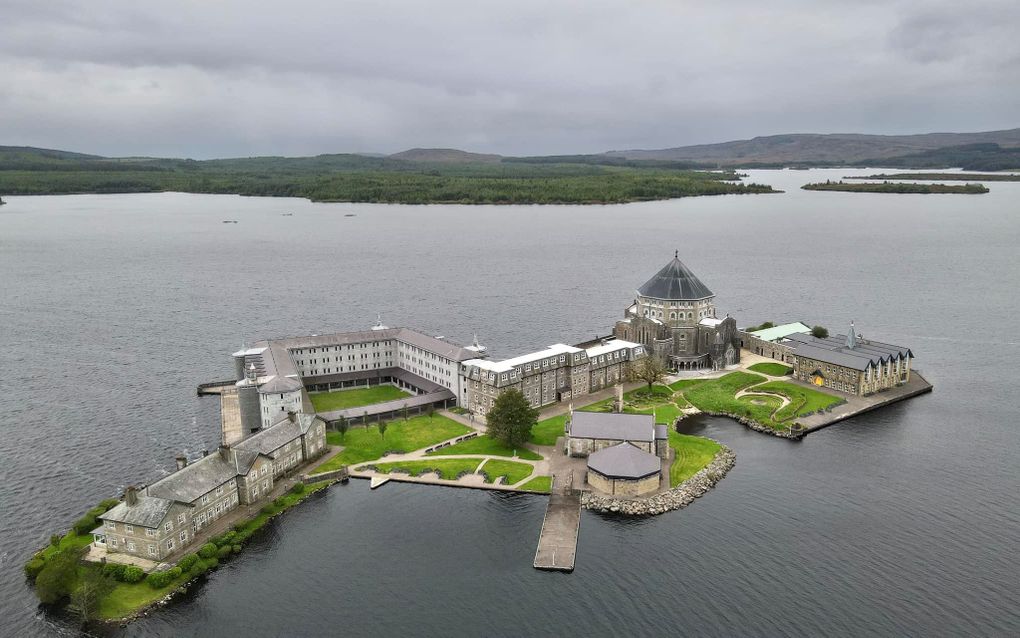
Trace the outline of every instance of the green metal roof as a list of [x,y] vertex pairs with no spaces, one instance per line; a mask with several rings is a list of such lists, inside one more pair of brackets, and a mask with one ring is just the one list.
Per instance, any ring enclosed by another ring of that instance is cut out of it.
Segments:
[[800,322],[793,322],[749,333],[764,341],[775,341],[787,337],[792,334],[801,333],[809,333],[811,328]]

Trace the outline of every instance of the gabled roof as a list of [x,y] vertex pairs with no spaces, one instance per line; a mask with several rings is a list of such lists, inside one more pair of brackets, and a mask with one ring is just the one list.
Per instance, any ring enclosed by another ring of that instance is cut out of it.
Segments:
[[288,418],[284,418],[283,420],[266,429],[260,431],[235,444],[234,449],[240,451],[246,451],[255,452],[267,455],[296,439],[299,439],[303,432],[299,423]]
[[606,448],[591,454],[588,458],[588,468],[609,478],[628,479],[641,479],[659,473],[661,469],[661,459],[654,455],[643,451],[629,443],[622,443]]
[[259,392],[265,394],[287,393],[302,390],[304,386],[299,379],[283,376],[276,375],[267,382],[258,387]]
[[665,300],[697,300],[715,296],[675,255],[673,260],[669,263],[637,290],[641,296]]
[[239,473],[247,473],[247,468],[240,472],[236,464],[236,458],[232,454],[230,460],[224,460],[218,451],[190,463],[185,467],[150,485],[147,489],[148,496],[189,503],[218,486],[235,478]]
[[570,417],[568,436],[576,438],[650,442],[655,440],[656,436],[654,416],[649,414],[608,413],[576,411]]
[[787,338],[791,343],[795,355],[862,371],[866,370],[869,366],[883,364],[898,358],[913,358],[913,354],[909,348],[868,340],[857,340],[855,348],[847,348],[847,335],[839,335],[823,338],[816,338],[809,334],[790,334]]

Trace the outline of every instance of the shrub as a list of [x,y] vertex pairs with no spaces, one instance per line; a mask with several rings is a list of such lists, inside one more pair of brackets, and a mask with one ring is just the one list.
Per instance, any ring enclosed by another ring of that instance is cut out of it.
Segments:
[[90,513],[84,516],[74,523],[72,530],[78,535],[86,535],[98,526],[98,521],[95,515]]
[[218,549],[216,545],[212,543],[208,543],[199,548],[198,554],[201,558],[206,559],[212,558],[216,556]]
[[146,582],[154,589],[159,589],[165,587],[181,576],[183,572],[178,566],[166,571],[150,573],[146,579]]
[[101,572],[103,576],[110,577],[119,581],[123,581],[124,573],[127,566],[123,564],[113,563],[107,563],[102,566]]
[[294,494],[300,494],[304,493],[306,489],[306,485],[301,482],[297,482],[289,491]]
[[276,506],[281,508],[285,506],[286,502],[282,496],[281,496],[274,499],[273,504]]
[[111,498],[102,500],[97,507],[102,508],[102,513],[104,513],[118,504],[121,501],[117,498]]
[[137,583],[142,581],[145,576],[144,572],[140,567],[129,565],[124,568],[122,575],[122,580],[126,583]]
[[232,550],[234,554],[240,553],[242,549],[242,545],[238,544],[236,544],[232,546]]
[[38,575],[46,565],[46,561],[42,558],[37,556],[28,561],[24,566],[25,575],[34,581]]
[[267,515],[271,515],[275,513],[274,508],[272,504],[265,504],[260,510],[261,513]]
[[46,561],[36,578],[36,593],[41,602],[49,604],[54,604],[70,594],[77,576],[79,553],[73,550],[63,550],[57,552]]
[[50,538],[50,545],[54,547],[59,547],[62,536],[58,534],[53,534]]
[[177,566],[180,567],[183,572],[187,572],[191,570],[198,561],[199,559],[198,555],[194,554],[189,554],[185,556],[178,562]]
[[217,556],[219,559],[223,559],[227,557],[231,554],[232,550],[231,546],[227,545],[227,546],[220,547],[217,551]]
[[237,532],[231,531],[213,538],[210,542],[218,547],[221,547],[225,545],[229,545],[233,543],[237,536]]

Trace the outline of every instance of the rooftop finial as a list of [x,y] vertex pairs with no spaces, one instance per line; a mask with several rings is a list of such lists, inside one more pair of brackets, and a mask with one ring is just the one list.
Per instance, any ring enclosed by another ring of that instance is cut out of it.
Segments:
[[678,259],[678,253],[679,253],[678,249],[675,249],[674,259]]

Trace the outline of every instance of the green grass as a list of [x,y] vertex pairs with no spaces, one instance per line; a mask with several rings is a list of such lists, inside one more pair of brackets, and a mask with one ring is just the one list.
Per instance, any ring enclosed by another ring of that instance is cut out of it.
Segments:
[[567,414],[563,414],[539,421],[533,428],[531,434],[530,442],[537,445],[541,445],[550,446],[555,445],[557,438],[564,435],[565,422]]
[[505,477],[504,481],[504,485],[513,485],[523,480],[532,474],[534,467],[528,464],[511,461],[489,459],[480,470],[487,476],[487,482],[494,483],[499,476]]
[[[486,435],[482,435],[429,453],[428,456],[451,455],[485,455],[513,457],[515,450]],[[523,447],[518,447],[516,451],[518,457],[527,460],[542,460],[542,456]]]
[[552,480],[552,476],[536,476],[519,487],[519,489],[547,493],[551,492]]
[[[369,464],[381,473],[388,474],[394,471],[400,471],[415,476],[434,471],[438,471],[440,478],[448,480],[456,480],[461,473],[474,473],[482,459],[476,458],[466,458],[464,459],[442,459]],[[357,469],[362,469],[368,466],[363,466]]]
[[805,414],[819,411],[845,402],[845,399],[808,388],[782,381],[775,381],[753,388],[757,391],[770,392],[783,395],[790,399],[791,403],[776,413],[775,418],[780,421],[786,421]]
[[375,425],[351,428],[342,438],[339,432],[327,431],[327,440],[330,445],[345,446],[341,452],[319,467],[315,473],[321,473],[338,469],[344,465],[350,465],[381,458],[387,451],[408,452],[420,449],[471,432],[470,428],[436,413],[431,419],[425,415],[413,417],[406,421],[396,420],[388,422],[384,439]]
[[707,438],[677,433],[671,428],[669,432],[669,444],[675,451],[675,459],[670,468],[670,486],[675,487],[709,464],[721,448],[720,444]]
[[669,387],[676,391],[685,391],[697,386],[707,381],[707,379],[682,379],[670,384]]
[[782,406],[782,401],[779,397],[764,395],[755,395],[745,395],[737,398],[737,401],[766,409],[768,414],[771,415]]
[[708,412],[726,414],[736,417],[745,417],[772,428],[779,429],[786,429],[786,424],[773,420],[772,413],[774,409],[768,401],[765,405],[756,405],[749,401],[745,401],[735,398],[736,393],[750,386],[766,381],[765,377],[747,372],[732,372],[722,377],[705,381],[685,393],[686,399],[698,409]]
[[794,371],[792,368],[786,365],[778,363],[765,362],[754,364],[748,368],[749,370],[772,376],[785,376],[790,374]]
[[316,412],[326,412],[340,410],[390,401],[413,396],[408,393],[392,385],[378,385],[369,387],[355,388],[325,392],[309,393],[309,397]]

